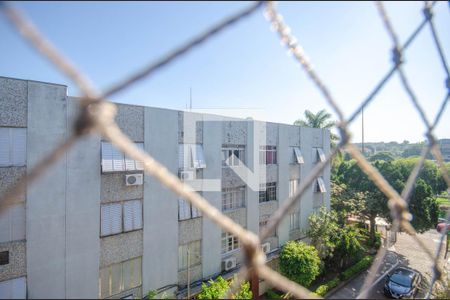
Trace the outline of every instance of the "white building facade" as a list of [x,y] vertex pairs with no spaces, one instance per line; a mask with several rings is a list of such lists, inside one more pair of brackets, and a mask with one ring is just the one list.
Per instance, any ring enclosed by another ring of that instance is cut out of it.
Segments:
[[[226,277],[238,270],[244,258],[237,238],[219,228],[192,206],[142,171],[142,163],[128,158],[98,135],[85,136],[37,181],[27,187],[25,193],[0,214],[0,298],[120,298],[132,296],[142,297],[151,290],[173,296],[185,296],[188,279],[195,293],[201,282],[221,274]],[[148,107],[118,104],[117,124],[134,142],[199,192],[214,206],[248,230],[259,233],[275,210],[294,193],[304,178],[330,151],[330,134],[328,130]],[[62,85],[0,77],[0,196],[56,146],[71,135],[73,123],[78,113],[78,99],[67,95],[67,87]],[[290,215],[286,216],[274,234],[263,242],[268,257],[275,257],[279,249],[289,240],[303,239],[309,215],[323,205],[330,207],[330,170],[327,166]]]

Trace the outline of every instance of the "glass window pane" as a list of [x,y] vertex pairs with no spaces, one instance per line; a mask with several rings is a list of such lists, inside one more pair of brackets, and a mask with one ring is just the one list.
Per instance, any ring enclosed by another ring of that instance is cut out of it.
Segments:
[[120,264],[115,264],[111,265],[111,294],[113,295],[123,291],[123,287],[122,270],[122,264],[118,263]]
[[108,267],[100,269],[99,276],[100,276],[99,281],[99,290],[100,298],[105,298],[110,296],[111,295],[110,286],[110,267]]

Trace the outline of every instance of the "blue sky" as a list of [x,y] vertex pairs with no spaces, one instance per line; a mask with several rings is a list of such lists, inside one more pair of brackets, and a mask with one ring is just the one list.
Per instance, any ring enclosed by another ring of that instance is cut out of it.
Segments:
[[[332,111],[322,96],[293,58],[289,56],[263,15],[262,9],[251,16],[228,29],[152,76],[110,98],[117,102],[176,109],[185,109],[189,99],[189,89],[192,88],[194,110],[286,123],[290,123],[302,116],[305,108],[315,112],[323,108]],[[223,18],[249,5],[245,2],[86,2],[17,2],[12,4],[26,13],[48,38],[100,88],[106,88],[148,63],[155,60]],[[327,85],[348,117],[391,66],[391,42],[372,2],[282,2],[277,4],[280,12],[310,59],[319,75]],[[424,139],[425,128],[401,86],[398,76],[394,76],[370,106],[365,109],[365,141],[404,141],[416,142]],[[430,120],[434,117],[445,95],[444,81],[445,75],[432,41],[430,29],[426,27],[406,52],[404,68],[418,98]],[[24,42],[5,19],[4,15],[0,15],[0,76],[4,76],[65,84],[69,86],[69,95],[79,95],[78,89]],[[422,2],[390,2],[385,5],[402,42],[422,20]],[[447,2],[438,2],[434,8],[435,22],[446,56],[450,61],[450,10]],[[439,138],[450,137],[450,112],[448,107],[435,131]],[[354,142],[360,142],[361,121],[359,117],[351,127]]]

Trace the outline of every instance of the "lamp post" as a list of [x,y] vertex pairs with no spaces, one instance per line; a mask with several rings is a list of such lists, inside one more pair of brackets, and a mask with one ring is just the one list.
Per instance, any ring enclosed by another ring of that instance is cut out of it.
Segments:
[[187,299],[190,299],[190,251],[188,246],[187,249]]

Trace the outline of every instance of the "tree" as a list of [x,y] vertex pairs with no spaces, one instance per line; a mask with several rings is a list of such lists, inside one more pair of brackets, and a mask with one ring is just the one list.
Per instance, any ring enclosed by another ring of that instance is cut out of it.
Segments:
[[344,226],[339,232],[337,238],[333,260],[341,267],[345,265],[352,260],[358,260],[363,253],[364,249],[360,242],[363,238],[358,228],[350,226]]
[[292,241],[288,241],[281,250],[280,257],[280,267],[281,273],[291,280],[296,282],[304,286],[308,287],[311,283],[320,273],[320,259],[317,250],[312,246],[307,245],[303,242]]
[[[299,119],[294,122],[294,125],[305,127],[318,128],[330,129],[336,125],[336,122],[328,120],[331,118],[331,114],[324,109],[319,111],[315,114],[308,110],[304,111],[305,120]],[[330,132],[331,146],[335,146],[338,139],[338,136]]]
[[350,189],[343,183],[338,183],[332,180],[331,185],[331,209],[336,213],[337,217],[338,225],[344,226],[349,216],[359,216],[361,212],[365,210],[365,197],[364,193],[360,192],[356,192]]
[[384,152],[379,152],[369,157],[369,161],[373,162],[374,161],[379,160],[388,161],[392,161],[395,159],[393,155],[389,152],[383,151]]
[[[375,240],[375,233],[374,229],[376,217],[383,217],[390,221],[391,216],[387,206],[388,199],[362,171],[354,160],[348,162],[344,162],[336,169],[337,174],[333,177],[339,179],[338,184],[344,184],[349,194],[355,194],[360,193],[364,204],[359,214],[362,218],[367,218],[370,222],[370,238],[373,243]],[[413,216],[412,224],[417,231],[423,231],[432,227],[437,220],[438,208],[434,196],[442,191],[442,185],[440,179],[441,174],[434,163],[426,160],[409,199],[410,203],[409,207],[410,211]],[[397,192],[401,193],[406,183],[408,178],[417,162],[418,158],[401,158],[391,161],[382,161],[378,160],[372,163],[380,172]],[[360,200],[359,196],[354,199],[348,197],[347,201],[355,200]],[[336,205],[342,207],[342,203]]]
[[[211,278],[208,285],[205,283],[202,284],[202,290],[197,297],[199,299],[218,299],[224,296],[226,292],[231,284],[221,276],[218,276],[214,282]],[[240,290],[237,293],[232,295],[232,299],[252,299],[252,293],[250,290],[250,286],[249,282],[244,282],[241,286]]]
[[337,217],[336,213],[328,210],[322,205],[318,213],[314,213],[309,216],[309,228],[306,233],[307,237],[309,237],[313,246],[317,249],[319,256],[322,260],[332,255],[335,245],[336,237],[338,233],[339,228],[337,222]]

